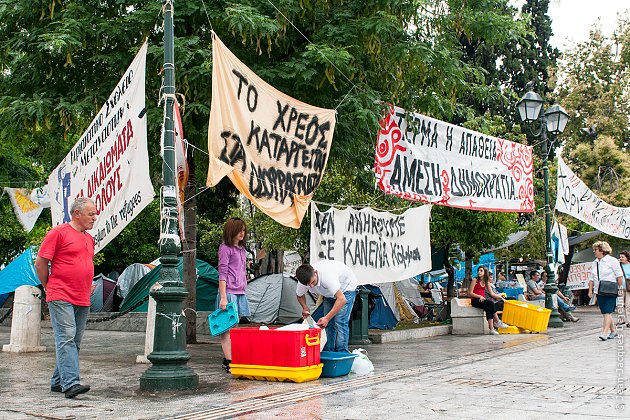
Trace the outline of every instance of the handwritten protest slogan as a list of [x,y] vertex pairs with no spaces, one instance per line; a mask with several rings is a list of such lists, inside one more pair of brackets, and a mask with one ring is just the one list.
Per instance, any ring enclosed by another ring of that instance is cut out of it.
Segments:
[[556,211],[568,214],[609,235],[625,239],[630,239],[630,207],[621,208],[613,206],[605,202],[589,189],[571,170],[559,154],[558,163]]
[[569,271],[566,286],[566,290],[573,290],[588,289],[588,283],[591,278],[592,274],[592,262],[588,262],[584,263],[575,264],[571,265]]
[[358,210],[351,208],[342,209],[331,208],[324,212],[320,212],[316,205],[311,203],[311,214],[310,261],[327,260],[335,260],[343,262],[351,268],[357,277],[359,284],[386,283],[406,279],[431,270],[431,257],[429,220],[431,212],[431,205],[410,209],[400,215],[384,212],[379,212],[369,208]]
[[96,203],[97,220],[90,234],[95,238],[95,252],[99,251],[113,239],[152,201],[155,194],[149,176],[145,98],[145,69],[147,46],[145,42],[107,100],[76,144],[49,177],[48,181],[53,225],[71,221],[70,206],[77,197],[89,197]]
[[385,193],[395,195],[407,200],[475,210],[511,212],[534,212],[534,200],[532,147],[490,136],[418,114],[407,113],[404,109],[390,105],[388,113],[381,122],[376,148],[375,169],[378,185]]
[[299,228],[313,193],[320,183],[328,158],[335,126],[335,110],[318,108],[299,101],[284,94],[265,82],[235,57],[214,33],[213,36],[213,61],[212,100],[208,136],[210,157],[207,184],[214,187],[226,174],[239,191],[246,196],[263,212],[281,224],[290,227]]

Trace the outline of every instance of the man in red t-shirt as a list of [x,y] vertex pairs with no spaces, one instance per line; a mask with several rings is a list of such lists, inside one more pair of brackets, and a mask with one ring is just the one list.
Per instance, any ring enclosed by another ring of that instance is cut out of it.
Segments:
[[73,398],[77,395],[90,391],[90,386],[80,385],[79,365],[79,350],[89,311],[94,271],[93,261],[94,251],[94,240],[87,230],[92,229],[96,219],[96,207],[91,199],[82,197],[75,200],[70,209],[72,220],[68,223],[58,225],[49,231],[41,244],[35,264],[37,274],[46,294],[55,339],[56,357],[56,365],[51,381],[51,392],[65,392],[66,398]]

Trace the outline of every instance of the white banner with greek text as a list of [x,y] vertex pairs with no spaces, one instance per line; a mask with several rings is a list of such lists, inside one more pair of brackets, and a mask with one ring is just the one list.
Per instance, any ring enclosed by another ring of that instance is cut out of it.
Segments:
[[80,139],[50,176],[48,181],[53,225],[71,221],[70,208],[75,198],[85,196],[95,201],[98,219],[90,233],[95,239],[95,252],[99,251],[120,233],[153,199],[155,194],[149,175],[145,97],[145,69],[147,46],[146,41],[107,100]]
[[351,208],[341,209],[331,208],[324,212],[320,212],[316,205],[311,203],[311,214],[310,261],[329,260],[341,261],[350,267],[357,277],[359,284],[385,283],[399,281],[431,270],[431,255],[429,222],[431,211],[431,205],[412,208],[400,215],[384,212],[379,212],[369,208],[359,210]]
[[592,262],[587,262],[585,263],[580,263],[571,265],[569,271],[566,286],[566,290],[575,290],[588,289],[588,283],[591,278]]
[[319,186],[328,158],[335,126],[335,110],[320,108],[301,102],[284,94],[265,82],[244,64],[213,33],[213,58],[212,99],[208,134],[209,162],[207,186],[215,186],[226,174],[238,190],[263,212],[284,226],[299,228],[315,189]]
[[419,114],[407,113],[404,109],[390,105],[388,114],[381,122],[376,148],[375,171],[378,185],[385,193],[395,195],[407,200],[475,210],[510,212],[534,212],[534,200],[532,147],[486,135]]
[[630,207],[615,207],[605,202],[586,186],[565,163],[559,153],[558,160],[556,210],[570,215],[584,222],[598,230],[609,235],[624,239],[630,239]]

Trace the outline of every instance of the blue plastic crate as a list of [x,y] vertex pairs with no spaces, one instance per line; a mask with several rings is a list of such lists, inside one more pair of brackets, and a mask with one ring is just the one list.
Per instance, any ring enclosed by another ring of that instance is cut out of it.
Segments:
[[227,331],[231,328],[238,324],[239,320],[237,308],[235,301],[227,304],[225,312],[218,308],[208,316],[208,322],[211,335],[214,336],[220,335]]
[[359,355],[355,354],[342,352],[322,351],[320,354],[320,359],[323,364],[321,377],[335,377],[344,376],[350,373],[354,360]]

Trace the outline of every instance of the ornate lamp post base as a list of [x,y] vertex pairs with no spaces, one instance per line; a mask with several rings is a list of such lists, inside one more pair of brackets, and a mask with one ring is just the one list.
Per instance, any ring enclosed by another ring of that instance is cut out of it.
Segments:
[[[186,289],[178,284],[172,284],[150,293],[156,301],[156,315],[155,342],[156,346],[148,358],[152,364],[140,378],[140,389],[149,391],[194,389],[198,387],[199,381],[198,375],[186,364],[190,358],[190,354],[185,349],[185,318],[182,313],[183,301],[187,294]],[[161,270],[169,270],[174,268],[164,266]]]

